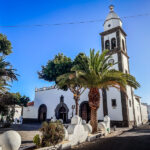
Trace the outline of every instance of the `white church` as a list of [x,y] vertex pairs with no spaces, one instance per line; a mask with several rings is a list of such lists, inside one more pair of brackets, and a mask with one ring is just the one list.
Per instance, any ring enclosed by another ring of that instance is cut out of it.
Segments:
[[[117,89],[113,88],[109,88],[109,90],[100,90],[101,98],[100,103],[100,107],[98,110],[98,121],[102,121],[107,114],[110,118],[112,127],[114,125],[121,127],[128,127],[134,125],[138,125],[148,122],[148,117],[147,106],[141,103],[140,97],[134,94],[134,89],[127,85],[126,89],[128,97],[125,96],[122,92]],[[35,97],[34,102],[29,102],[28,107],[24,107],[23,112],[23,123],[41,122],[45,120],[49,120],[53,118],[62,119],[64,123],[68,123],[75,114],[75,104],[72,92],[68,91],[63,91],[58,89],[54,86],[50,87],[46,87],[35,89]],[[104,23],[104,32],[100,33],[101,39],[102,50],[109,49],[113,57],[108,61],[114,62],[118,62],[118,64],[114,65],[114,69],[119,70],[125,73],[130,73],[129,64],[129,57],[127,52],[126,39],[127,34],[125,32],[122,27],[122,22],[118,15],[114,11],[114,7],[112,4],[110,7],[110,11]],[[90,108],[88,104],[88,88],[81,96],[79,103],[79,114],[83,120],[90,121]]]

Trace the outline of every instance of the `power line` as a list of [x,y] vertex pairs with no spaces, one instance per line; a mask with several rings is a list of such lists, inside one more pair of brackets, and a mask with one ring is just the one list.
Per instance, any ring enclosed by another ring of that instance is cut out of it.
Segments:
[[[3,25],[5,26],[1,25],[0,26],[0,27],[5,28],[12,28],[27,27],[43,27],[56,26],[67,25],[80,24],[93,23],[97,22],[101,22],[105,20],[106,19],[99,19],[97,20],[92,20],[82,21],[72,22],[60,23],[46,24],[40,24],[26,25]],[[150,13],[145,13],[143,14],[139,14],[130,16],[126,16],[120,18],[122,19],[135,18],[137,17],[150,16]]]

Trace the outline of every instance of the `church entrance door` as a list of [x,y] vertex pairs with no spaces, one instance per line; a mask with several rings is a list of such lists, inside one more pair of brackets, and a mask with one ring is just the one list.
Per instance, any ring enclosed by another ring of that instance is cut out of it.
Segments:
[[90,118],[91,111],[89,105],[87,101],[85,101],[81,103],[80,106],[80,114],[81,118],[87,122],[89,122]]
[[56,106],[55,113],[56,119],[62,119],[63,121],[63,123],[67,123],[68,121],[68,114],[69,110],[67,106],[64,102],[64,97],[62,94],[60,98],[60,103]]
[[47,117],[47,109],[46,105],[42,104],[43,105],[40,105],[38,113],[38,119],[40,122],[45,121],[46,121]]
[[64,121],[62,122],[66,122],[67,117],[66,116],[67,112],[65,108],[66,107],[61,106],[63,107],[60,107],[58,116],[60,120],[61,119]]

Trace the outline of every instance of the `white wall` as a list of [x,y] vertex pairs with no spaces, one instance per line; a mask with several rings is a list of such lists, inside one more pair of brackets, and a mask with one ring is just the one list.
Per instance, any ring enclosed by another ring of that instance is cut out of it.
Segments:
[[[64,102],[67,106],[69,109],[68,118],[69,120],[72,116],[72,105],[75,105],[75,102],[73,98],[73,93],[69,91],[71,90],[66,91],[55,89],[49,89],[51,90],[47,90],[35,92],[35,99],[34,106],[32,106],[24,107],[23,114],[23,118],[38,118],[38,110],[40,106],[40,105],[45,104],[47,107],[47,119],[50,119],[52,116],[54,119],[55,113],[55,109],[60,102],[60,98],[62,94],[64,97]],[[102,93],[100,89],[100,107],[98,110],[98,120],[103,120],[103,104]],[[84,101],[88,101],[88,94],[89,90],[87,89],[81,96],[80,98],[79,105]]]
[[150,121],[150,105],[147,106],[148,110],[148,118]]
[[[121,95],[119,90],[115,88],[109,88],[109,90],[107,92],[107,102],[108,112],[108,116],[109,116],[111,120],[120,121],[122,121],[123,120],[122,111],[121,99]],[[112,99],[116,99],[117,106],[114,108],[112,106]]]
[[14,120],[15,118],[19,119],[21,115],[22,109],[20,106],[15,106],[15,107]]
[[[118,63],[118,54],[113,54],[109,60],[107,62],[111,59],[115,60],[114,61],[114,63]],[[112,66],[111,69],[119,70],[118,64],[116,64]]]
[[[118,19],[112,19],[110,20],[105,22],[104,27],[104,31],[106,31],[119,26],[122,27],[122,22]],[[108,26],[110,23],[111,26],[110,27]]]
[[38,109],[36,107],[32,106],[27,106],[29,107],[24,107],[23,110],[23,118],[28,118],[32,119],[33,118],[37,118],[38,116]]
[[100,89],[100,108],[98,110],[98,120],[103,120],[104,119],[103,106],[103,102],[102,91]]
[[141,109],[140,106],[141,108],[140,103],[138,100],[136,100],[135,96],[134,98],[135,112],[135,116],[137,125],[138,125],[142,124],[141,115]]
[[148,122],[148,109],[147,105],[141,104],[142,117],[142,121],[144,124]]

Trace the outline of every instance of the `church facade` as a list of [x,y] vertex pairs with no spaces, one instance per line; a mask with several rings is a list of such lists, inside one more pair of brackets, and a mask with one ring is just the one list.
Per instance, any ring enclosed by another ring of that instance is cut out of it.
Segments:
[[[141,104],[139,96],[134,95],[134,89],[127,85],[126,90],[127,96],[119,90],[114,88],[109,88],[109,90],[100,90],[101,97],[100,102],[100,107],[98,110],[98,119],[99,121],[103,120],[104,116],[108,115],[111,120],[111,125],[121,126],[126,127],[134,125],[138,125],[147,122],[148,118],[147,107]],[[53,119],[51,118],[61,119],[65,122],[68,122],[75,113],[75,103],[73,98],[73,94],[69,90],[65,91],[59,90],[54,86],[52,87],[47,87],[35,89],[35,97],[34,102],[30,103],[28,107],[24,107],[23,114],[23,118],[24,122],[32,122],[48,120]],[[115,64],[113,67],[115,69],[121,71],[125,73],[130,73],[129,64],[129,57],[127,52],[126,39],[126,34],[122,27],[122,22],[118,15],[114,12],[114,8],[111,4],[110,11],[104,23],[104,32],[100,33],[101,39],[102,51],[109,48],[109,54],[113,55],[109,61]],[[79,114],[83,120],[90,121],[90,108],[88,104],[88,89],[80,96],[79,107]],[[119,62],[116,64],[114,63]]]

